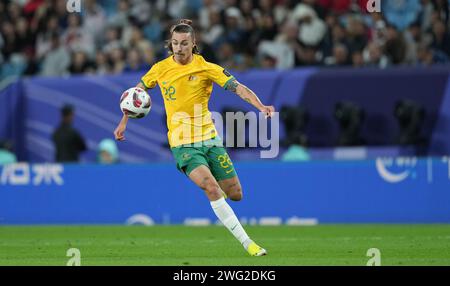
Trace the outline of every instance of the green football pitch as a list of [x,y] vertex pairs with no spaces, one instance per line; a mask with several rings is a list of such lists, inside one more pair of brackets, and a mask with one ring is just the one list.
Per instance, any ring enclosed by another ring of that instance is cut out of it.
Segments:
[[365,266],[370,258],[366,252],[371,248],[377,248],[380,252],[380,265],[450,265],[450,225],[321,225],[317,226],[246,226],[247,231],[254,240],[268,250],[268,255],[263,257],[250,257],[226,229],[220,226],[197,227],[177,226],[0,226],[0,265],[66,265],[70,258],[66,256],[69,248],[79,248],[81,265],[232,265],[352,265]]

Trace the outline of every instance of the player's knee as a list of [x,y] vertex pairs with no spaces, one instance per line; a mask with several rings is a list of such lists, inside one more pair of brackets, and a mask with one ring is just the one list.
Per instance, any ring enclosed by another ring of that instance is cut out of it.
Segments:
[[238,201],[242,200],[243,196],[242,191],[239,187],[239,189],[236,189],[230,192],[229,197],[230,199],[234,201]]
[[213,182],[211,182],[206,184],[205,183],[203,190],[207,193],[208,197],[213,198],[220,198],[222,195],[222,193],[218,184]]

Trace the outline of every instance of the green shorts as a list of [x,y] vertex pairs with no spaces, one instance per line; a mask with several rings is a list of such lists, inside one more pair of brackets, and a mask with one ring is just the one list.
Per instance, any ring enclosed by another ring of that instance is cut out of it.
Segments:
[[188,176],[196,168],[201,165],[205,165],[210,169],[212,174],[215,178],[218,181],[235,177],[237,175],[233,165],[226,151],[220,138],[216,137],[216,138],[197,143],[178,146],[171,149],[177,164],[177,168]]

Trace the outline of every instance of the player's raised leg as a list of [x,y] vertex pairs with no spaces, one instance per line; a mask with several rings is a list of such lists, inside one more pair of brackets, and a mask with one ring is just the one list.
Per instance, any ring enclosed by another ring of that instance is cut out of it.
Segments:
[[267,254],[266,250],[260,247],[250,239],[231,208],[225,200],[223,196],[222,191],[218,183],[207,166],[201,165],[190,172],[189,178],[202,189],[204,190],[209,200],[213,210],[216,215],[223,224],[243,246],[248,251],[250,255],[257,256],[261,256]]

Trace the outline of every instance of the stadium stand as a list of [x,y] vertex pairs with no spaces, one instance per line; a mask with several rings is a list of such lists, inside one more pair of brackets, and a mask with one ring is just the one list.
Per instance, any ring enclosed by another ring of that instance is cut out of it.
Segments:
[[206,0],[202,1],[132,0],[86,0],[82,2],[81,13],[67,13],[66,1],[46,0],[1,0],[0,5],[0,62],[2,66],[0,79],[13,75],[64,75],[85,73],[94,74],[118,74],[129,71],[145,71],[150,65],[166,56],[164,45],[170,25],[178,18],[192,18],[198,29],[198,42],[206,58],[231,70],[245,70],[253,68],[272,69],[287,69],[306,66],[375,66],[384,68],[394,65],[416,66],[448,63],[450,54],[449,15],[449,5],[447,1],[437,0],[383,1],[383,13],[367,13],[367,0],[305,0],[301,1],[285,0],[230,0],[226,1]]

